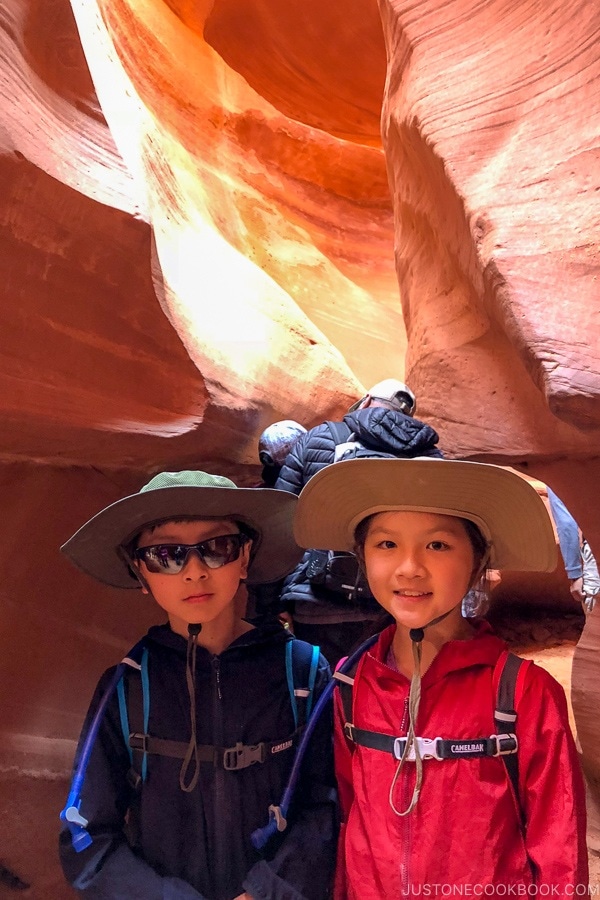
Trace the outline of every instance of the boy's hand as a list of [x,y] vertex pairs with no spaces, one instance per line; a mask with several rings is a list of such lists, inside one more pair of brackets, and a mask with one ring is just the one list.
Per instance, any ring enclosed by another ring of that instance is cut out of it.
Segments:
[[244,894],[237,895],[239,896],[234,899],[237,900],[253,900],[253,898],[246,892],[242,893]]

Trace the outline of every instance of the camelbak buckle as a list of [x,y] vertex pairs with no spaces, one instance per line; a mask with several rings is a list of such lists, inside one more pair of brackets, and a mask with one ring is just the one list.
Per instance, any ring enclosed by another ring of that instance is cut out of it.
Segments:
[[[441,760],[443,758],[438,751],[437,743],[440,738],[438,737],[432,739],[420,737],[415,737],[408,754],[406,760],[411,761],[415,761],[416,757],[415,750],[415,744],[418,744],[421,759],[432,759]],[[394,742],[393,753],[395,760],[401,760],[406,744],[406,738],[396,738]]]
[[233,747],[223,749],[223,768],[228,771],[234,771],[246,768],[256,763],[263,763],[265,760],[265,746],[262,742],[257,745],[245,745],[239,742]]

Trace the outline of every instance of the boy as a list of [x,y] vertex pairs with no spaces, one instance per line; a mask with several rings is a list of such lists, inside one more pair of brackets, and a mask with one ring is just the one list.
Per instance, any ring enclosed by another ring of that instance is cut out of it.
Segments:
[[[280,837],[264,860],[250,846],[251,831],[267,822],[269,805],[278,802],[291,767],[298,735],[290,678],[289,640],[303,647],[276,623],[255,627],[241,617],[236,592],[246,576],[251,583],[275,581],[293,568],[301,554],[291,537],[295,497],[275,490],[238,488],[228,479],[198,471],[157,474],[141,491],[107,507],[83,526],[62,548],[75,565],[100,581],[118,587],[141,587],[167,614],[168,624],[152,627],[146,636],[148,689],[142,701],[139,675],[134,671],[126,678],[128,701],[113,694],[102,717],[81,791],[80,815],[86,820],[91,845],[77,852],[69,830],[62,831],[60,845],[62,867],[69,882],[88,897],[154,900],[261,898],[319,900],[327,895],[335,844],[335,798],[331,762],[330,721],[320,722],[303,773],[303,783],[287,837]],[[319,695],[329,679],[328,665],[320,656],[315,672],[314,697]],[[150,704],[145,727],[134,728],[132,695],[138,693],[137,708]],[[111,679],[111,670],[102,677],[88,715],[90,721]],[[142,755],[142,777],[131,764]],[[77,755],[84,755],[83,737]],[[143,781],[138,792],[130,785]]]

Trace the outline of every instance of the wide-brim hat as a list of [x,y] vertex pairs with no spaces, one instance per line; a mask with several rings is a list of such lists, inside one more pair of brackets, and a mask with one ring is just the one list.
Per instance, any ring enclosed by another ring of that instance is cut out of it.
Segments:
[[158,474],[137,493],[126,497],[108,506],[88,521],[61,547],[61,551],[82,571],[103,583],[120,588],[135,588],[141,586],[132,576],[122,551],[143,528],[165,521],[190,518],[213,519],[230,519],[246,525],[256,534],[247,579],[248,583],[265,583],[279,580],[295,568],[303,553],[294,541],[292,525],[297,498],[294,494],[267,488],[238,488],[230,479],[201,472],[189,471]]
[[554,571],[557,563],[556,542],[550,518],[543,501],[533,486],[515,472],[491,464],[429,458],[407,459],[356,459],[333,464],[323,469],[310,479],[301,492],[295,519],[294,534],[301,547],[353,551],[355,529],[361,521],[371,514],[388,511],[403,510],[444,514],[469,519],[477,525],[490,545],[489,567],[525,571]]

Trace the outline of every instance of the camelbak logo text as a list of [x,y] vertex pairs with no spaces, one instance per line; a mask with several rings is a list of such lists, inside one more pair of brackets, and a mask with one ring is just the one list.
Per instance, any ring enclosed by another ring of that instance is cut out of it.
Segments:
[[283,742],[272,747],[271,752],[273,754],[280,752],[289,748],[292,746],[293,742],[291,739],[287,741]]
[[483,743],[471,743],[467,744],[451,744],[451,752],[456,753],[483,752],[485,748]]

